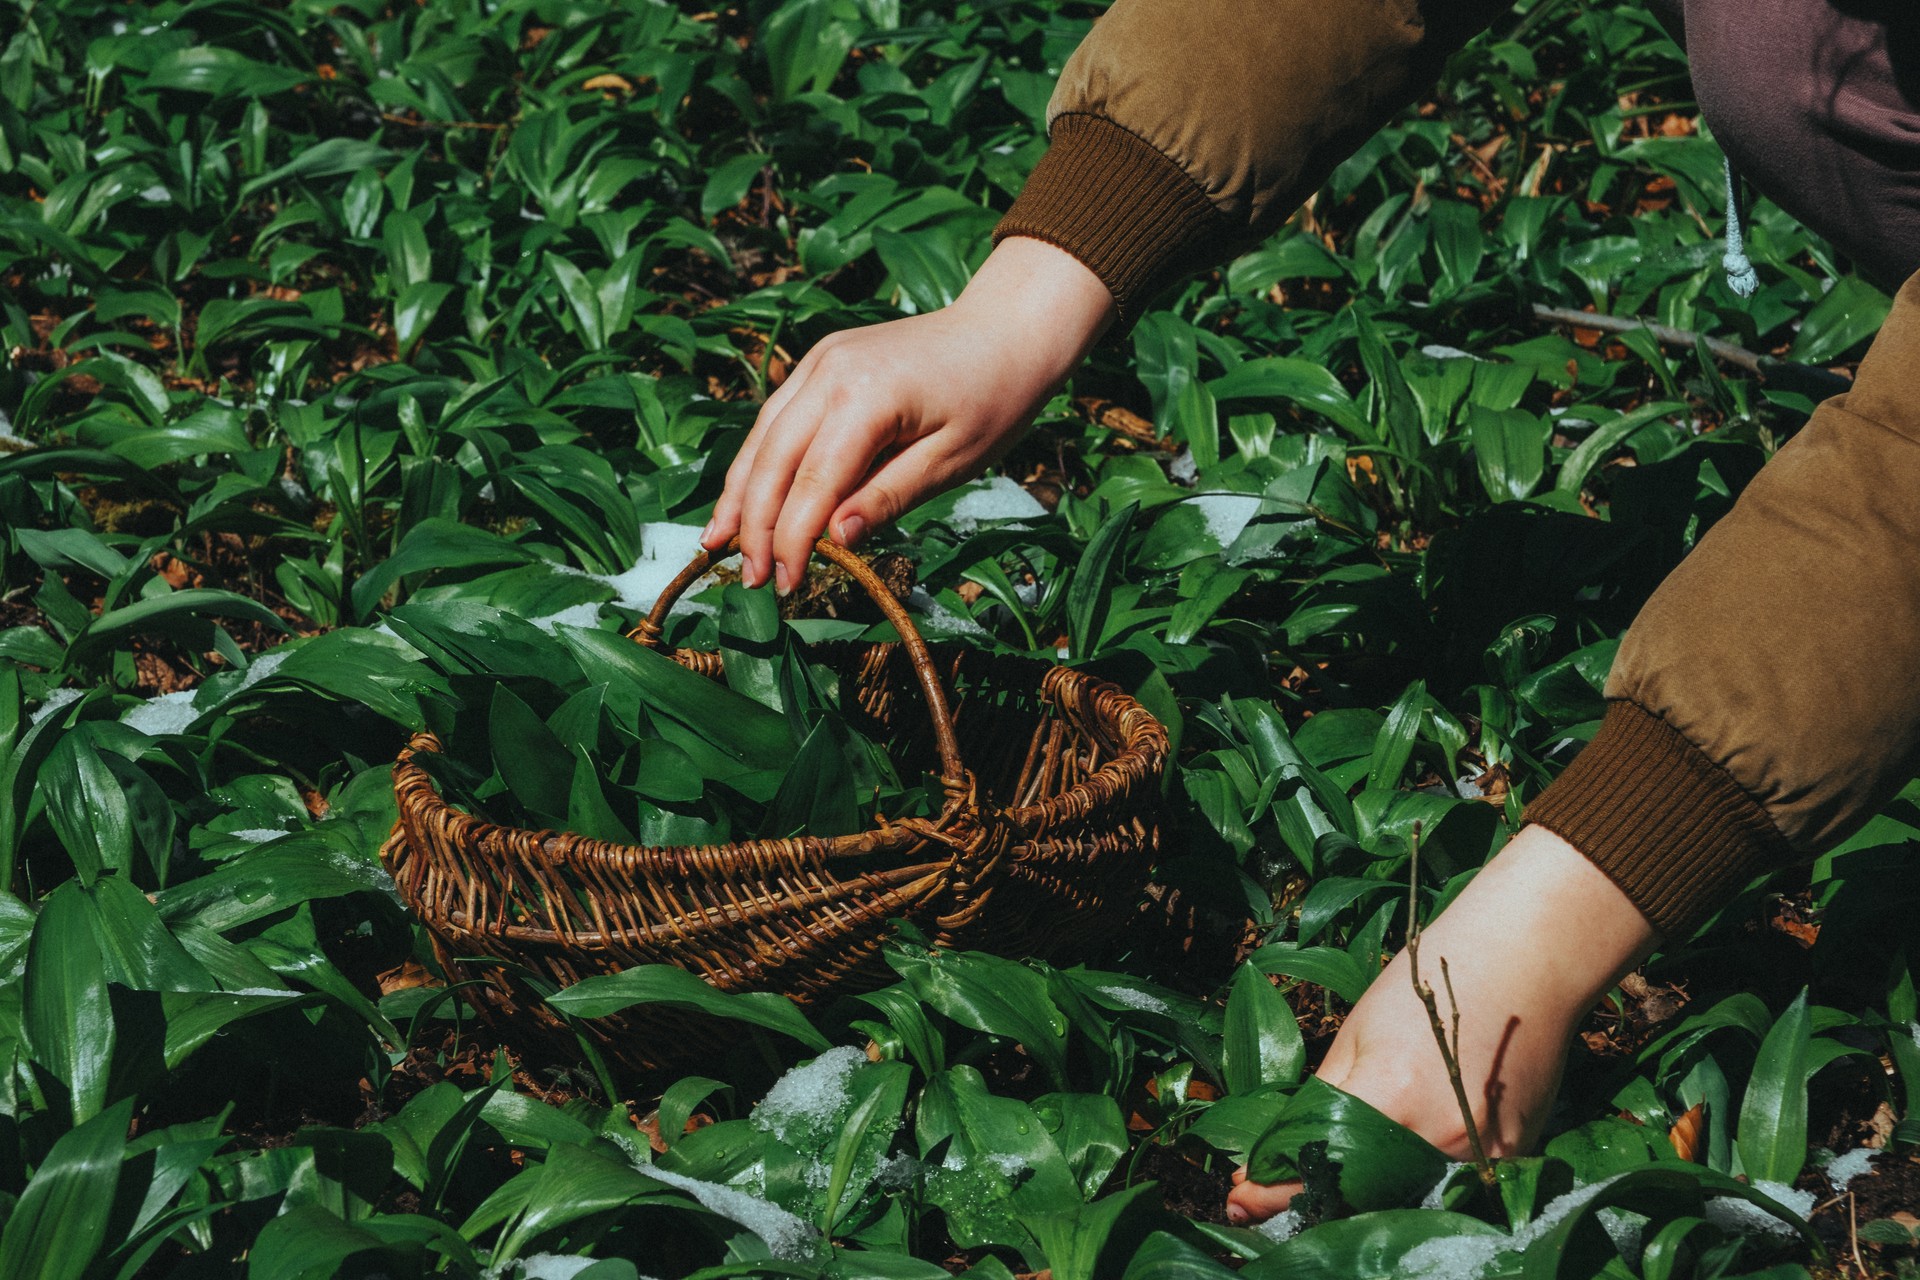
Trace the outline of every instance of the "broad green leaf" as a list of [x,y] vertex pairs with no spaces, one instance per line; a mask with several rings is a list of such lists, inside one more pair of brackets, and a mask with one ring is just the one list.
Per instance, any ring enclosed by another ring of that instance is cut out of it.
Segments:
[[1099,1193],[1128,1152],[1129,1144],[1125,1121],[1115,1100],[1105,1094],[1083,1093],[1051,1093],[1034,1100],[1032,1108],[1062,1154],[1083,1195],[1090,1199]]
[[593,683],[617,682],[635,687],[647,708],[672,718],[743,770],[785,770],[794,748],[783,716],[685,668],[665,656],[615,635],[563,626],[561,636]]
[[1232,1280],[1235,1272],[1185,1241],[1165,1231],[1157,1231],[1148,1237],[1130,1259],[1121,1280]]
[[775,597],[767,590],[750,590],[734,582],[723,589],[719,622],[720,645],[726,682],[730,689],[775,711],[784,711],[781,684],[783,629]]
[[1882,292],[1855,275],[1847,275],[1834,280],[1831,287],[1802,319],[1790,352],[1792,359],[1811,364],[1821,364],[1839,357],[1877,332],[1891,308],[1891,300]]
[[531,812],[559,822],[568,812],[575,765],[573,754],[526,704],[503,683],[494,687],[489,716],[489,742],[494,766],[514,796]]
[[1262,972],[1323,986],[1344,1000],[1356,1003],[1373,983],[1373,973],[1359,960],[1331,946],[1295,946],[1289,942],[1270,942],[1247,959]]
[[548,1003],[566,1014],[581,1017],[601,1017],[636,1005],[654,1003],[697,1010],[718,1018],[758,1026],[790,1037],[821,1052],[830,1046],[788,998],[765,992],[731,994],[718,991],[697,976],[673,965],[642,965],[613,974],[587,978],[548,997]]
[[1569,455],[1562,465],[1555,484],[1556,493],[1577,498],[1591,472],[1615,449],[1623,445],[1639,430],[1660,419],[1685,409],[1684,404],[1668,401],[1657,401],[1622,414],[1596,427]]
[[132,820],[126,794],[109,766],[83,734],[69,733],[58,742],[38,772],[38,784],[47,801],[46,815],[70,857],[83,885],[91,885],[108,871],[127,871],[132,865],[133,837]]
[[1130,503],[1109,517],[1096,532],[1074,568],[1067,594],[1068,624],[1072,658],[1082,660],[1093,657],[1099,648],[1112,602],[1111,570],[1120,554],[1139,508],[1138,503]]
[[28,1280],[80,1280],[107,1242],[107,1227],[114,1206],[134,1100],[124,1099],[61,1135],[35,1170],[0,1233],[0,1275]]
[[1744,1171],[1750,1179],[1791,1185],[1806,1159],[1809,1059],[1812,1042],[1807,990],[1803,989],[1767,1032],[1741,1102],[1736,1144]]
[[770,13],[759,29],[758,38],[768,61],[775,98],[784,101],[804,92],[826,90],[866,26],[860,6],[851,0],[788,0]]
[[1416,680],[1405,689],[1388,714],[1374,745],[1367,780],[1369,788],[1395,788],[1400,784],[1430,701],[1424,680]]
[[84,659],[110,648],[125,644],[130,637],[163,629],[186,618],[220,617],[260,623],[280,632],[291,630],[286,622],[262,604],[233,592],[211,588],[188,588],[149,598],[108,611],[95,618],[74,639],[69,648],[70,659]]
[[1215,400],[1225,407],[1234,402],[1280,401],[1299,404],[1320,414],[1360,438],[1371,435],[1363,413],[1334,375],[1317,362],[1297,357],[1264,357],[1250,360],[1207,384]]
[[1523,500],[1535,490],[1544,473],[1551,426],[1547,421],[1519,409],[1495,410],[1475,407],[1471,412],[1469,436],[1479,476],[1488,496],[1497,502]]
[[1260,1182],[1276,1182],[1299,1176],[1302,1147],[1325,1142],[1327,1157],[1338,1170],[1341,1195],[1350,1206],[1363,1212],[1415,1203],[1438,1182],[1449,1162],[1448,1157],[1411,1131],[1362,1100],[1310,1076],[1281,1113],[1272,1130],[1255,1145],[1248,1162],[1249,1176]]
[[1439,1210],[1410,1208],[1387,1208],[1315,1225],[1245,1266],[1238,1274],[1250,1280],[1396,1280],[1406,1272],[1402,1261],[1418,1247],[1437,1240],[1483,1241],[1487,1259],[1507,1237],[1495,1227],[1479,1220]]
[[881,228],[874,232],[873,242],[879,256],[919,313],[936,311],[953,303],[966,286],[970,273],[957,242],[935,230],[918,229],[910,233],[896,232]]
[[117,1032],[108,995],[106,966],[93,932],[94,920],[79,882],[66,882],[55,889],[42,904],[31,936],[22,991],[22,1027],[31,1057],[68,1088],[74,1121],[80,1124],[101,1113],[107,1102],[108,1076]]
[[1297,1083],[1305,1064],[1305,1044],[1290,1005],[1262,972],[1252,964],[1243,964],[1234,976],[1226,1009],[1222,1064],[1228,1091],[1233,1094],[1247,1094],[1268,1085]]
[[823,1210],[819,1222],[823,1232],[832,1237],[835,1227],[848,1217],[858,1197],[881,1167],[894,1132],[900,1125],[912,1069],[904,1063],[882,1062],[865,1067],[855,1074],[852,1084],[853,1100],[826,1163],[829,1170]]
[[324,826],[289,836],[260,851],[246,855],[158,894],[158,909],[168,923],[191,921],[217,934],[310,901],[366,891],[390,895],[393,891],[390,877],[358,847],[359,839],[345,830]]
[[702,218],[711,221],[721,212],[736,205],[746,197],[754,181],[771,162],[771,157],[762,153],[749,153],[735,156],[712,167],[702,191],[699,208]]
[[1066,1085],[1066,1020],[1049,997],[1046,980],[1035,970],[1009,959],[978,952],[931,951],[902,947],[885,952],[887,963],[901,976],[915,995],[961,1025],[1021,1043],[1058,1088]]
[[851,732],[837,716],[827,715],[819,720],[801,743],[768,809],[762,833],[765,838],[784,839],[804,834],[821,837],[852,834],[863,827],[862,804],[870,798],[859,794],[850,763],[850,754],[856,749]]

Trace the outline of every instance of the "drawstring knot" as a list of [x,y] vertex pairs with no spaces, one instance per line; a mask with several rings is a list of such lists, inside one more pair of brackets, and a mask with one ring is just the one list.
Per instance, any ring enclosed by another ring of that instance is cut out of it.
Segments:
[[1725,233],[1725,250],[1722,261],[1729,288],[1737,295],[1744,298],[1752,295],[1759,288],[1759,279],[1755,268],[1745,252],[1734,173],[1731,161],[1723,155],[1723,164],[1727,191]]

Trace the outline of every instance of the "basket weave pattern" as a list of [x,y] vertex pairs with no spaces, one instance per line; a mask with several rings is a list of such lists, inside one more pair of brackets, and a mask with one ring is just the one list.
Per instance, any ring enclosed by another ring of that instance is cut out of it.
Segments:
[[[381,853],[406,903],[425,921],[450,981],[478,980],[474,1002],[503,1029],[559,1033],[563,1024],[542,1002],[527,998],[522,970],[553,986],[646,963],[675,963],[725,991],[774,990],[807,1004],[892,981],[879,952],[896,919],[911,921],[941,945],[1045,956],[1066,954],[1109,931],[1135,902],[1158,843],[1157,806],[1169,740],[1162,725],[1119,687],[1062,666],[966,650],[931,654],[898,604],[858,558],[823,540],[818,548],[866,585],[903,638],[901,644],[814,646],[853,692],[855,727],[886,744],[900,768],[925,767],[940,778],[944,801],[937,817],[900,819],[851,835],[741,841],[711,846],[646,848],[492,824],[448,806],[414,756],[441,749],[433,734],[417,734],[394,768],[400,820]],[[592,1023],[592,1032],[612,1056],[644,1070],[719,1048],[730,1034],[702,1015],[644,1004]],[[671,602],[710,565],[702,555],[669,587],[633,637],[654,646]],[[679,650],[668,655],[695,672],[718,679],[720,654]]]

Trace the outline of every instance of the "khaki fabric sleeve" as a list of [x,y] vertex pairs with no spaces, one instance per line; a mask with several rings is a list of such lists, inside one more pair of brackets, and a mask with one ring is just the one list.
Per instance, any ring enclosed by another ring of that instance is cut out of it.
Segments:
[[1821,405],[1651,598],[1624,638],[1608,682],[1609,711],[1596,738],[1525,814],[1569,841],[1610,875],[1664,934],[1684,933],[1757,874],[1829,849],[1859,827],[1913,777],[1920,762],[1920,369],[1920,274],[1904,284],[1850,391]]
[[1113,290],[1124,324],[1131,323],[1155,292],[1178,276],[1217,263],[1279,225],[1339,163],[1431,81],[1446,56],[1509,5],[1505,0],[1170,0],[1116,0],[1068,62],[1049,105],[1050,147],[994,236],[1027,235],[1061,246],[1088,265]]

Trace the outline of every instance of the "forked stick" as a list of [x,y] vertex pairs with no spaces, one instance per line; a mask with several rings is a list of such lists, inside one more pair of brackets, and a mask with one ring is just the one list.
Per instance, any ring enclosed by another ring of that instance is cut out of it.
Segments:
[[1418,907],[1418,878],[1421,823],[1413,824],[1409,879],[1407,952],[1414,991],[1426,1009],[1434,1038],[1447,1068],[1449,1078],[1462,1118],[1473,1159],[1482,1183],[1490,1189],[1496,1188],[1497,1174],[1485,1150],[1464,1085],[1459,1063],[1458,1046],[1460,1016],[1445,956],[1441,960],[1441,970],[1451,1006],[1451,1040],[1440,1015],[1433,989],[1420,981],[1418,944],[1420,931]]

